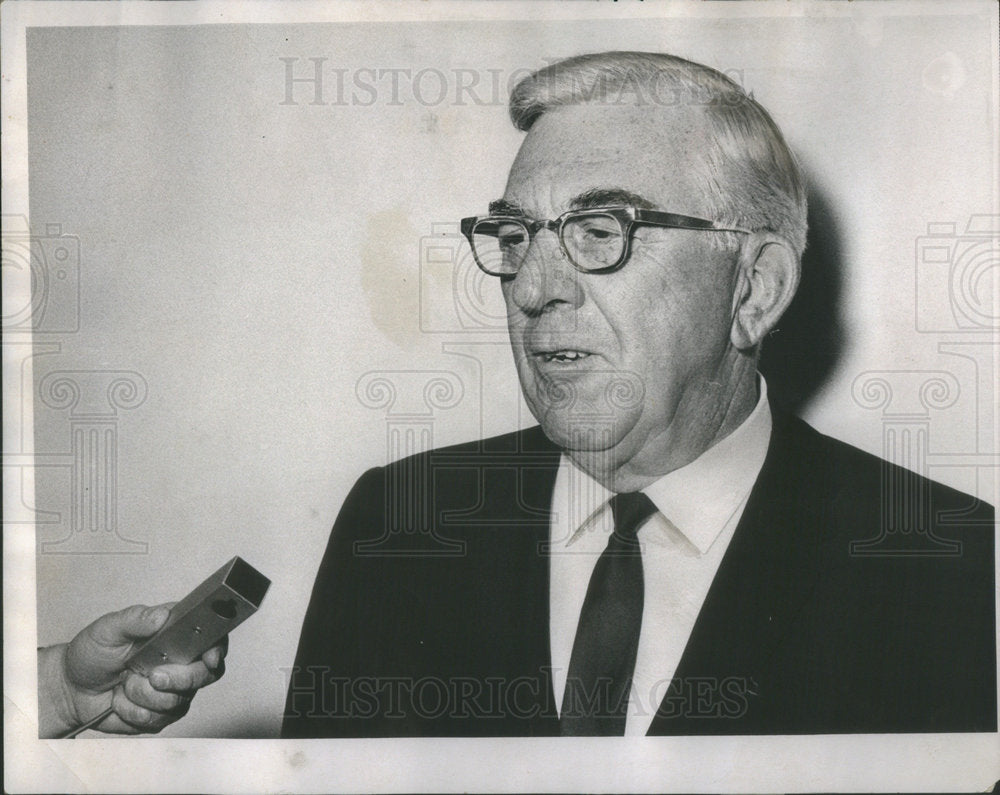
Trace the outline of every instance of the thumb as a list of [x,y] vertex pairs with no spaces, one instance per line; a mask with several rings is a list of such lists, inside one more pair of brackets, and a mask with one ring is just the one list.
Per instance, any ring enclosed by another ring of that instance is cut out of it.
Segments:
[[117,612],[104,615],[82,630],[67,646],[65,661],[67,679],[76,686],[96,691],[106,691],[117,682],[135,643],[155,634],[165,623],[169,615],[169,605],[150,607],[136,605]]
[[133,642],[143,640],[155,634],[164,624],[169,616],[169,605],[162,605],[151,607],[136,605],[101,617],[89,627],[91,637],[99,646],[112,647],[129,645]]

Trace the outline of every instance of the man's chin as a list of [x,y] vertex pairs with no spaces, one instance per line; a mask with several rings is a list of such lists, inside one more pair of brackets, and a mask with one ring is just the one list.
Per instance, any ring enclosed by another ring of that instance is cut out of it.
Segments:
[[624,435],[624,431],[621,421],[610,420],[580,416],[566,417],[556,410],[540,415],[536,415],[546,436],[556,445],[565,451],[594,452],[612,449],[619,443]]
[[616,370],[585,372],[559,378],[536,376],[522,380],[522,389],[530,409],[551,441],[565,451],[599,451],[614,448],[636,424],[641,413],[644,394],[639,377]]

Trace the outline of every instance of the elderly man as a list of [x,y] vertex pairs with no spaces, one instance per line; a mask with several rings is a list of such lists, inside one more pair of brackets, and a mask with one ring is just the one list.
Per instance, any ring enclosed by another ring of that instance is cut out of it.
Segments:
[[[462,224],[480,268],[500,279],[520,386],[540,428],[422,454],[364,474],[346,500],[318,574],[290,681],[284,736],[701,734],[984,731],[997,729],[992,508],[837,442],[772,408],[757,366],[761,344],[795,295],[806,230],[806,195],[793,158],[768,113],[719,72],[669,55],[609,52],[573,58],[545,68],[516,86],[509,105],[515,126],[527,132],[503,193],[486,214]],[[941,541],[941,549],[912,546],[910,555],[862,555],[863,544],[887,529]]]

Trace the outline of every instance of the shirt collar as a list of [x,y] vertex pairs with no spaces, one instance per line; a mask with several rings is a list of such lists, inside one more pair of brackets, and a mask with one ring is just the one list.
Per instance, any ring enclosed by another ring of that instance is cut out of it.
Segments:
[[747,499],[763,465],[771,433],[772,421],[766,393],[766,385],[761,377],[760,397],[753,411],[737,429],[689,464],[665,475],[643,490],[652,500],[659,510],[702,554],[706,553],[732,517]]
[[[763,465],[772,429],[772,420],[767,399],[766,383],[761,376],[759,399],[754,409],[737,429],[688,464],[665,475],[642,490],[649,496],[670,526],[677,530],[703,555],[707,552],[734,515],[746,501]],[[573,471],[569,477],[585,487],[579,490],[589,495],[591,504],[588,518],[569,539],[569,545],[583,532],[592,527],[612,493],[592,479],[564,455],[563,459]],[[561,467],[557,480],[563,479],[565,470]]]

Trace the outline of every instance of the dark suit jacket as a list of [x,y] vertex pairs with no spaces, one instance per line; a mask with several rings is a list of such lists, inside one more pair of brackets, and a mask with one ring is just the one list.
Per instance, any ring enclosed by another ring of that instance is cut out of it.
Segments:
[[[820,434],[799,420],[777,414],[765,463],[654,721],[650,734],[743,734],[997,731],[994,585],[993,508]],[[549,674],[548,559],[549,505],[560,453],[537,428],[484,441],[431,451],[364,473],[343,505],[314,586],[288,691],[283,737],[558,735],[558,722]]]

